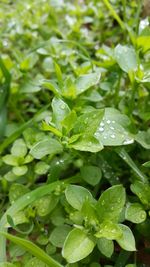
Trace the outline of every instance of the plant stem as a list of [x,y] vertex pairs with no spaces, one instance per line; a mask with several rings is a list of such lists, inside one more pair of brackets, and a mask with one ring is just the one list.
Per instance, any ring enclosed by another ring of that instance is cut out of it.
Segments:
[[119,156],[131,167],[134,172],[139,178],[140,181],[144,183],[148,183],[148,179],[146,175],[140,170],[131,158],[124,148],[117,148],[116,151]]
[[103,0],[104,4],[106,5],[113,17],[118,23],[123,31],[127,30],[126,29],[124,22],[123,22],[116,12],[112,6],[109,2],[108,0]]

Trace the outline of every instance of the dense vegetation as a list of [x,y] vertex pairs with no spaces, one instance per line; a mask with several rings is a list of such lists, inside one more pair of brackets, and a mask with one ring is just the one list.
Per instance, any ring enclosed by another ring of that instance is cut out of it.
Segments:
[[17,1],[1,0],[0,7],[0,46],[1,50],[0,67],[0,207],[0,267],[65,267],[150,267],[150,185],[149,181],[150,167],[150,98],[149,94],[150,86],[150,33],[148,11],[148,3],[138,0],[129,1],[125,0],[71,0],[35,0]]

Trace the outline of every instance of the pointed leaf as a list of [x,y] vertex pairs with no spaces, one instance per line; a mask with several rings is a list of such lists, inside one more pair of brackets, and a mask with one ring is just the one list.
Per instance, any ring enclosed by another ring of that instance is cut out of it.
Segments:
[[114,51],[116,60],[122,70],[128,73],[128,72],[132,70],[136,70],[137,66],[137,62],[135,50],[134,51],[133,47],[123,46],[119,44],[118,44],[115,49]]
[[129,227],[128,227],[125,225],[121,224],[119,225],[122,232],[122,236],[120,237],[116,240],[121,247],[122,248],[125,250],[130,251],[136,251],[135,242],[135,240],[132,232]]
[[100,221],[107,220],[109,220],[118,221],[119,217],[120,214],[124,206],[126,197],[125,192],[125,190],[122,185],[115,185],[104,191],[100,197],[97,204],[97,211]]
[[33,157],[37,159],[41,159],[43,157],[47,155],[61,153],[62,151],[62,145],[56,140],[50,137],[46,137],[45,139],[39,142],[38,142],[31,148],[30,153]]

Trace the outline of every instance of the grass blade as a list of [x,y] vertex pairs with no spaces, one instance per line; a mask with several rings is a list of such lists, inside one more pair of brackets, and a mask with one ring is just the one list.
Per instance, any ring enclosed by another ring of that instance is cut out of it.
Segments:
[[56,261],[46,253],[40,248],[30,241],[22,238],[17,237],[13,235],[9,234],[5,232],[0,232],[0,235],[2,235],[4,236],[11,241],[16,244],[20,246],[36,257],[40,260],[42,261],[46,264],[51,267],[64,267]]

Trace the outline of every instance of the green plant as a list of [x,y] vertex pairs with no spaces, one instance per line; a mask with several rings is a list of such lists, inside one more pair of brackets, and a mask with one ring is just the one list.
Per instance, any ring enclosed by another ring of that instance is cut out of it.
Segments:
[[0,267],[42,266],[61,267],[87,267],[138,267],[149,266],[144,255],[149,259],[150,201],[149,166],[150,132],[149,128],[150,114],[149,110],[150,104],[149,91],[150,87],[149,62],[150,37],[149,24],[149,17],[143,18],[142,13],[143,7],[140,1],[80,1],[48,1],[32,0],[11,2],[3,0],[0,9],[1,38],[0,79],[1,89],[0,96],[0,201],[1,212],[0,219]]

